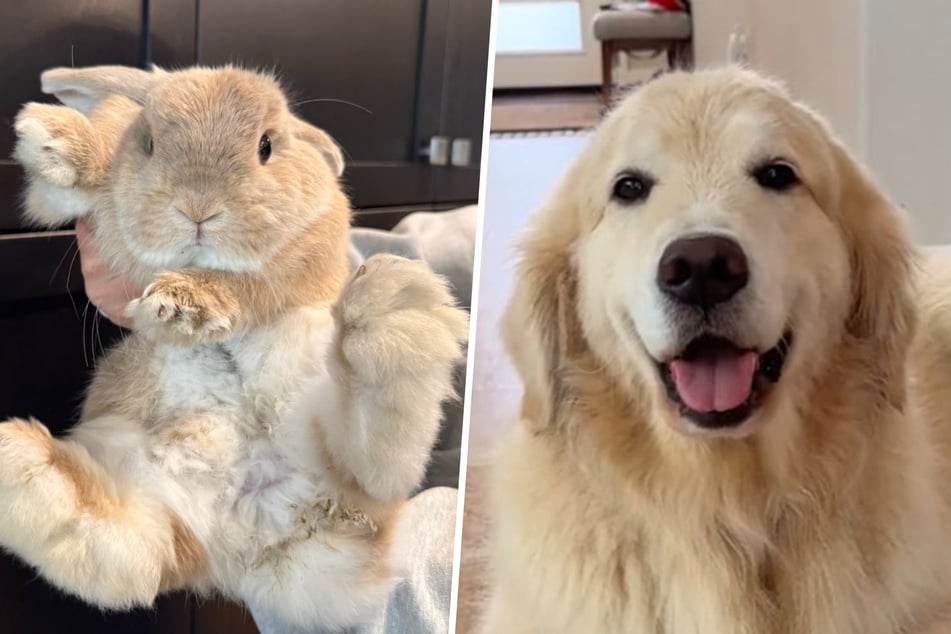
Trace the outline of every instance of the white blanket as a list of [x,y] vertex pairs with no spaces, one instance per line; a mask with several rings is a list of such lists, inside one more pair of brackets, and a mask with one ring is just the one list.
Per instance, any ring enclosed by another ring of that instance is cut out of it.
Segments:
[[471,292],[477,221],[477,206],[473,205],[449,211],[439,212],[418,212],[407,215],[391,231],[363,228],[351,228],[350,260],[354,268],[371,255],[378,253],[388,253],[426,261],[433,270],[449,279],[461,306],[469,307],[471,302]]

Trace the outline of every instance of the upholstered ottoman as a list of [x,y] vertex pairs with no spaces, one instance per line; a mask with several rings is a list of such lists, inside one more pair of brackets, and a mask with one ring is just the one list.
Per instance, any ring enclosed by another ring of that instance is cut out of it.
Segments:
[[617,52],[640,51],[666,51],[668,64],[671,69],[690,65],[690,47],[692,31],[691,16],[687,11],[659,11],[637,8],[632,4],[620,3],[603,9],[596,13],[593,22],[594,35],[602,44],[602,95],[605,102],[610,101],[613,85],[613,63]]

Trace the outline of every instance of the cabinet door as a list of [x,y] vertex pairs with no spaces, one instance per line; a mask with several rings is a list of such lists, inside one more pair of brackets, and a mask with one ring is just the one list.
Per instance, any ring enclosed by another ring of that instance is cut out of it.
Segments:
[[[319,2],[299,2],[295,0],[201,0],[198,12],[198,62],[205,64],[235,63],[277,68],[291,91],[297,112],[328,131],[342,145],[349,162],[345,177],[356,208],[476,200],[479,176],[470,169],[430,165],[423,151],[432,135],[452,133],[441,129],[443,106],[448,95],[438,89],[447,79],[444,44],[451,0],[401,0],[393,3],[376,0],[323,0]],[[487,59],[488,23],[468,26],[474,39],[481,30],[481,56]],[[485,67],[469,80],[485,89]],[[453,98],[466,99],[461,91]],[[490,6],[490,0],[474,0]]]
[[485,112],[486,82],[489,54],[489,35],[492,6],[492,0],[435,0],[428,3],[421,68],[419,105],[420,135],[424,140],[435,135],[468,142],[471,148],[468,165],[441,170],[434,186],[436,190],[434,195],[437,200],[457,200],[460,193],[470,190],[478,191]]

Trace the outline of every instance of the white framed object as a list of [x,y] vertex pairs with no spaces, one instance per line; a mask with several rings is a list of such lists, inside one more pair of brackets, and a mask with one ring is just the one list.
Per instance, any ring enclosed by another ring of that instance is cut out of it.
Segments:
[[[494,89],[556,88],[601,85],[600,43],[593,36],[592,21],[601,6],[609,0],[499,0],[497,21]],[[621,57],[616,77],[623,83],[646,78],[659,67],[657,60]]]

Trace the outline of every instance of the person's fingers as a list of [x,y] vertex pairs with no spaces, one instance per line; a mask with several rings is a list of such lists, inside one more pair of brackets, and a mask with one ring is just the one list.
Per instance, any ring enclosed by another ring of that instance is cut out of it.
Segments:
[[111,275],[98,278],[92,284],[87,286],[87,294],[92,302],[114,323],[127,328],[131,323],[125,315],[125,309],[131,300],[139,296],[142,292],[133,288],[122,278]]
[[99,255],[94,241],[92,232],[91,221],[83,218],[76,221],[75,229],[80,258],[81,270],[88,287],[89,280],[103,273],[103,263]]
[[111,269],[108,263],[99,253],[95,243],[92,222],[87,219],[80,219],[76,224],[77,243],[80,255],[80,265],[83,276],[86,295],[92,303],[114,323],[123,327],[130,327],[131,323],[124,313],[126,305],[141,294],[142,289],[126,277],[118,274]]
[[132,325],[132,320],[127,317],[125,313],[126,304],[118,302],[108,302],[99,307],[100,312],[113,323],[121,327],[131,329]]
[[90,281],[93,281],[104,275],[108,274],[108,267],[104,262],[93,254],[83,251],[81,247],[80,254],[80,269],[88,287]]
[[92,221],[86,218],[79,218],[75,224],[75,230],[80,248],[81,249],[90,242],[90,238],[92,233],[91,224]]
[[124,310],[131,299],[137,296],[126,290],[123,280],[111,273],[96,277],[86,284],[86,293],[92,303],[111,321],[119,326],[128,327],[132,324],[125,315]]

